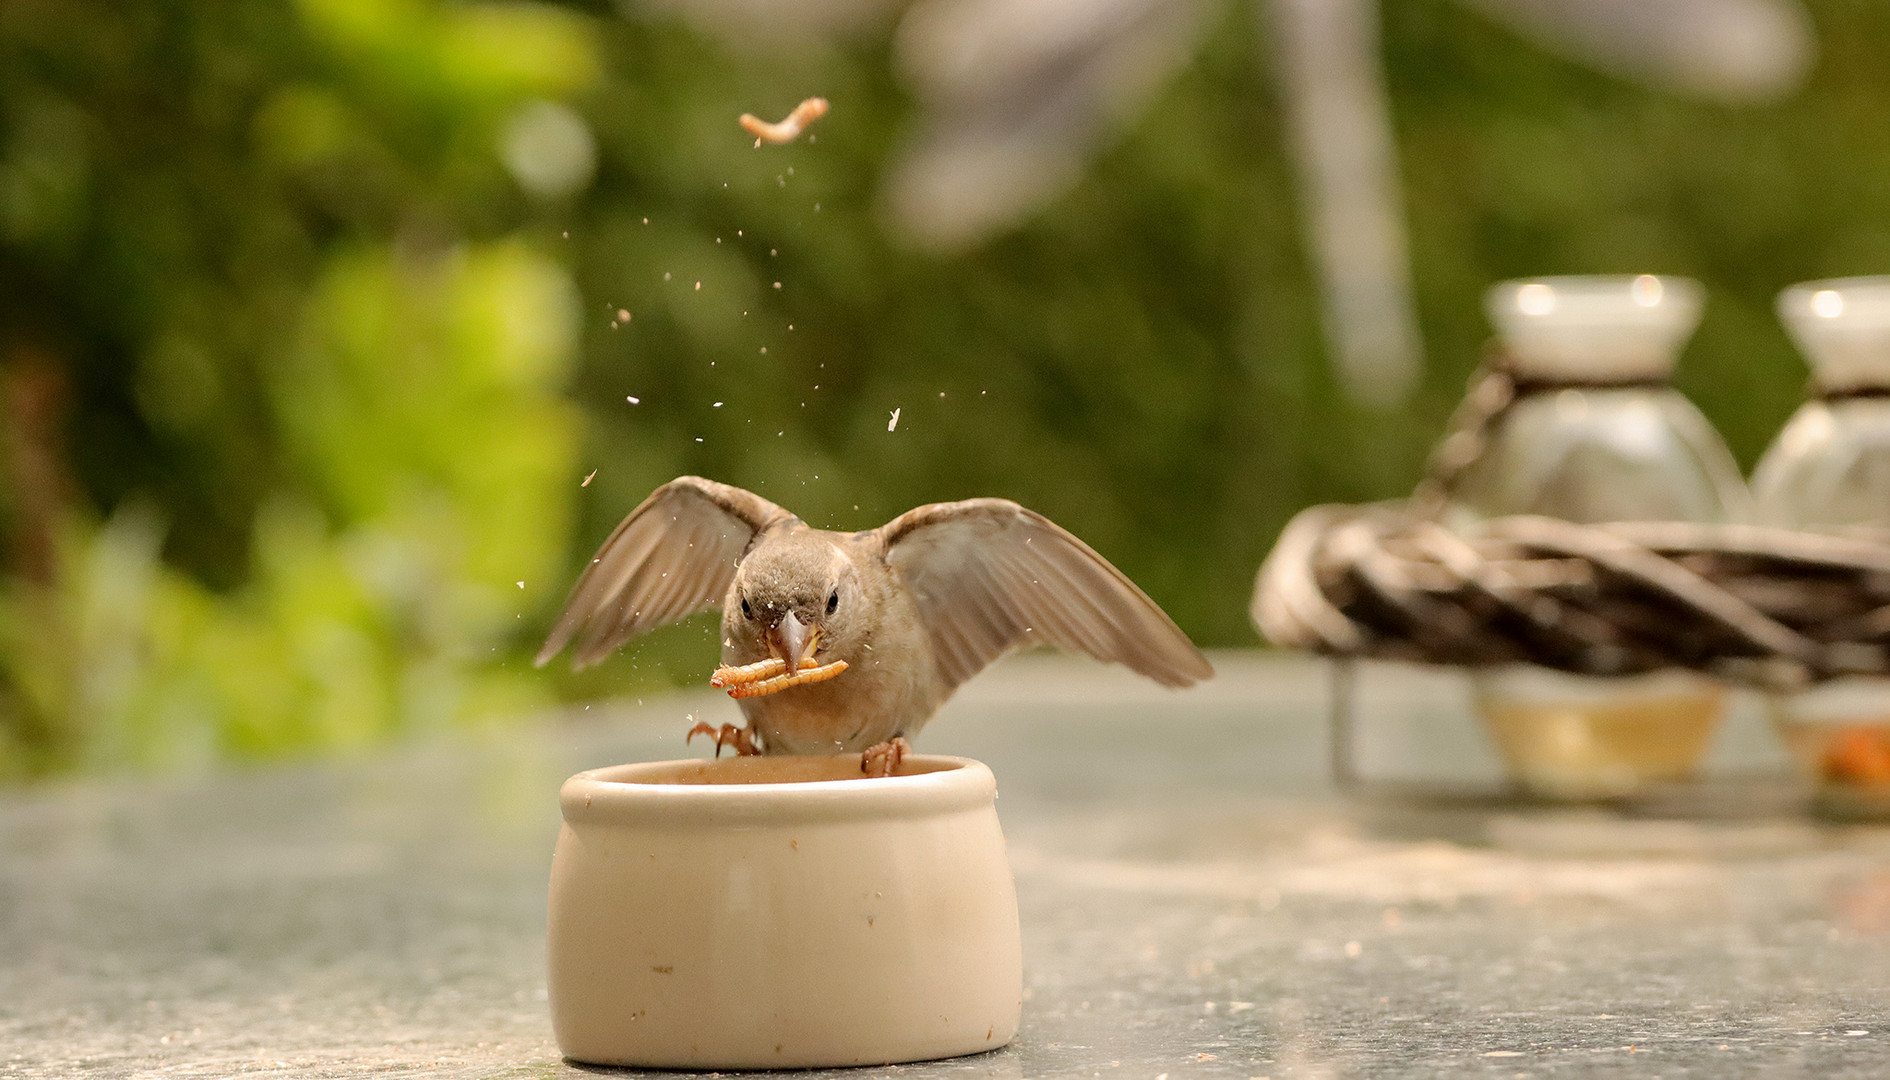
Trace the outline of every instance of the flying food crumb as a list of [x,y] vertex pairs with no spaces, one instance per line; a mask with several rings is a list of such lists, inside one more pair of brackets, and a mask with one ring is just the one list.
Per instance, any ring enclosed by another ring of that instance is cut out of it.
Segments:
[[621,323],[629,322],[633,316],[625,309],[620,308],[616,312],[616,320]]
[[525,582],[522,580],[516,582],[517,587],[521,590],[525,588]]
[[636,396],[627,396],[626,401],[633,405],[640,404],[640,398]]
[[901,409],[896,407],[891,413],[891,415],[887,430],[890,432],[894,431],[900,417]]
[[598,470],[594,468],[582,481],[580,487],[588,487],[594,478]]

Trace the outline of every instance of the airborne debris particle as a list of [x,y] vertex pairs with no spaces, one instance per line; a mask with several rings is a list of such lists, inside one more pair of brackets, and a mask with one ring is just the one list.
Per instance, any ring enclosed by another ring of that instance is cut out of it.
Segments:
[[632,316],[626,309],[619,308],[616,312],[616,320],[620,323],[626,323],[631,320]]
[[580,487],[588,487],[597,473],[598,469],[594,469],[582,480]]
[[522,580],[516,582],[517,587],[522,590],[525,586],[525,582]]
[[712,407],[719,408],[723,406],[724,402],[721,401],[717,401],[713,403]]
[[891,432],[895,430],[901,413],[901,408],[895,408],[891,413],[887,430]]
[[636,396],[627,396],[626,401],[633,405],[640,404],[640,398]]

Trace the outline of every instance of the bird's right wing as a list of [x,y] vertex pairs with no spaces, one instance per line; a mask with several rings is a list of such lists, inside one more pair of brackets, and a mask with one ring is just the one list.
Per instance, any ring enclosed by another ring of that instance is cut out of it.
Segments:
[[1009,500],[987,498],[923,506],[903,514],[872,534],[884,558],[910,586],[942,677],[955,688],[1010,648],[1036,639],[1084,652],[1101,660],[1121,663],[1162,684],[1180,688],[1212,675],[1212,667],[1170,618],[1127,577],[1082,541],[1043,516]]
[[794,519],[788,511],[744,489],[686,475],[661,486],[623,520],[601,546],[573,588],[563,612],[534,661],[541,667],[578,636],[573,666],[580,669],[595,664],[633,636],[720,603],[733,579],[738,561],[759,532]]

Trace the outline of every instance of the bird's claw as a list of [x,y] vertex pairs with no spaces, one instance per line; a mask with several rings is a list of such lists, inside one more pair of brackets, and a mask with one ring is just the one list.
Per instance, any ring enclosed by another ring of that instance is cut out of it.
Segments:
[[904,737],[896,737],[891,740],[871,746],[862,753],[861,772],[870,777],[883,778],[892,776],[912,749]]
[[723,724],[719,728],[704,721],[699,721],[689,731],[685,740],[687,745],[698,734],[710,736],[715,740],[715,757],[719,758],[724,746],[733,747],[739,756],[756,756],[762,752],[754,742],[748,729],[731,724]]

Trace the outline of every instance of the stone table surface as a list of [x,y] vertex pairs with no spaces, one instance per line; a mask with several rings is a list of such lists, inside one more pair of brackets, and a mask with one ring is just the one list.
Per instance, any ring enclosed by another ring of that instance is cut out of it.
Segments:
[[[1720,779],[1665,803],[1611,810],[1528,807],[1445,786],[1490,779],[1490,755],[1438,679],[1390,673],[1367,703],[1359,756],[1366,769],[1425,782],[1367,796],[1336,793],[1327,779],[1323,669],[1312,662],[1236,654],[1216,657],[1221,677],[1185,693],[1166,692],[1095,664],[1038,657],[1015,658],[970,684],[920,739],[920,750],[977,756],[996,771],[1021,906],[1027,993],[1018,1040],[992,1055],[869,1071],[916,1078],[1039,1077],[1163,1078],[1401,1076],[1890,1076],[1890,829],[1813,823],[1778,779],[1741,780],[1780,761],[1748,707],[1714,751]],[[705,692],[581,709],[543,723],[438,737],[368,758],[182,777],[90,780],[0,794],[0,1075],[53,1077],[326,1076],[576,1077],[604,1072],[563,1062],[551,1038],[542,965],[545,888],[561,779],[584,767],[679,755],[690,718],[733,719],[733,704]]]

